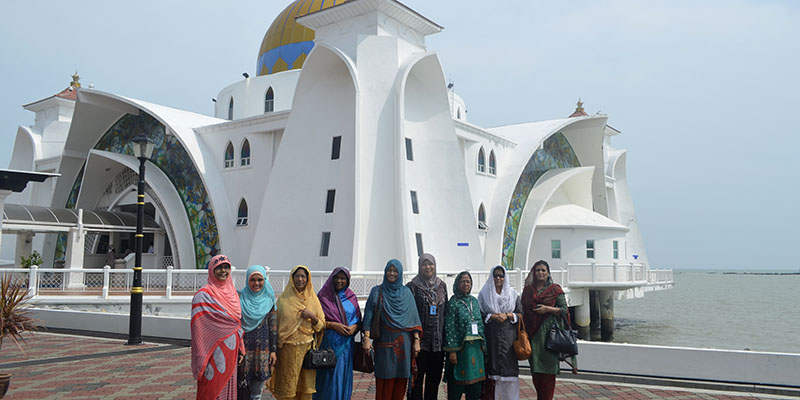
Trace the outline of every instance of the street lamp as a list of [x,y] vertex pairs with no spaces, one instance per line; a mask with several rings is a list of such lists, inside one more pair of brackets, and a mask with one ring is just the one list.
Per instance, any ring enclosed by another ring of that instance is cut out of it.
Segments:
[[135,238],[135,260],[133,280],[131,292],[129,331],[128,345],[137,345],[142,344],[141,334],[143,289],[142,284],[142,274],[143,230],[144,208],[145,163],[152,154],[154,143],[147,137],[142,134],[132,139],[134,143],[134,152],[140,163],[139,168],[138,194],[137,197],[137,224]]

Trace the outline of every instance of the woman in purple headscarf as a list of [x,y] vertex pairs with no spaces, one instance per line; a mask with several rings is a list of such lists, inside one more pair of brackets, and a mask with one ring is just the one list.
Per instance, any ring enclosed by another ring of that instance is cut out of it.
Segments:
[[313,400],[350,400],[352,393],[354,335],[358,332],[361,319],[361,313],[356,295],[349,287],[350,283],[350,273],[345,267],[336,267],[317,294],[325,316],[325,332],[320,348],[329,348],[334,349],[337,358],[335,368],[317,370],[316,381],[316,392],[313,396]]

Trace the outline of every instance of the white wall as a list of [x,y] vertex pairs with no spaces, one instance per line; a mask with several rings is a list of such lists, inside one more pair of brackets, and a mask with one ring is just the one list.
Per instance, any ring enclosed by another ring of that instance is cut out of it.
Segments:
[[273,112],[281,111],[290,109],[294,98],[294,94],[300,70],[290,70],[274,74],[250,77],[236,82],[220,90],[214,104],[214,114],[216,118],[227,119],[230,97],[234,97],[234,120],[242,119],[258,115],[264,114],[265,98],[268,89],[272,86],[274,97],[274,105]]
[[[538,227],[535,232],[528,260],[534,260],[543,259],[548,261],[552,269],[562,269],[566,267],[566,263],[590,263],[594,262],[599,264],[624,263],[629,262],[624,252],[625,244],[625,232],[617,230],[587,229],[573,228],[556,228]],[[561,240],[561,259],[552,259],[551,254],[551,240]],[[595,240],[595,259],[590,259],[586,257],[586,240]],[[619,259],[613,259],[613,240],[619,241]]]

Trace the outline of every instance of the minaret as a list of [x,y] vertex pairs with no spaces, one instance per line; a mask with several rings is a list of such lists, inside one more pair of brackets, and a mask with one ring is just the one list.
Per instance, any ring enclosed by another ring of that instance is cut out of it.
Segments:
[[579,97],[575,111],[569,116],[569,118],[587,116],[589,115],[584,111],[583,104],[583,103]]

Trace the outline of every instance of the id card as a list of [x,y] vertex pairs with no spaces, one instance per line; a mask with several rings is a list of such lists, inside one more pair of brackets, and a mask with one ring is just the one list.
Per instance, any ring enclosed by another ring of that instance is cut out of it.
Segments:
[[478,329],[478,324],[476,323],[472,323],[471,325],[472,335],[477,335],[479,334]]
[[435,305],[431,305],[430,308],[430,315],[436,315],[437,313],[437,306]]

